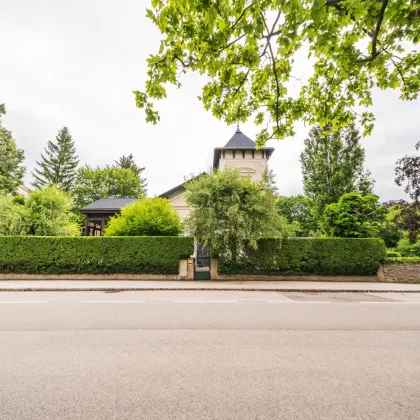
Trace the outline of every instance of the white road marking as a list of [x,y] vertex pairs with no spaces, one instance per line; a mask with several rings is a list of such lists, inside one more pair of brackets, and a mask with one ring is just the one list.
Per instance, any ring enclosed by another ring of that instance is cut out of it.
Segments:
[[82,303],[146,303],[146,301],[142,301],[138,300],[134,301],[135,300],[131,301],[114,301],[110,300],[112,301],[79,301]]
[[400,301],[397,301],[393,302],[358,302],[356,303],[365,304],[420,304],[420,302],[412,302]]
[[47,301],[1,301],[0,304],[45,304],[50,303]]
[[198,300],[192,301],[194,300],[183,300],[179,301],[172,301],[175,303],[235,303],[239,301],[233,300],[235,301],[230,301],[222,300],[214,301]]

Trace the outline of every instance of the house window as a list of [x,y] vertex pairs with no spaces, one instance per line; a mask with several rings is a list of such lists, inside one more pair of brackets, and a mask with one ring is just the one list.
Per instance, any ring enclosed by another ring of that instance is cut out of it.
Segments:
[[88,221],[86,228],[86,236],[101,236],[102,232],[102,225],[101,221]]
[[243,159],[245,159],[245,151],[244,149],[242,153],[243,155]]
[[253,149],[252,151],[252,156],[253,160],[255,156],[255,152]]
[[235,149],[233,152],[233,159],[235,159]]

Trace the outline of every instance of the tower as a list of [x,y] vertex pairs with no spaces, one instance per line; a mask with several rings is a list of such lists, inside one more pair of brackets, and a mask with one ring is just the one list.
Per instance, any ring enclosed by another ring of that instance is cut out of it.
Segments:
[[257,150],[257,147],[254,141],[241,132],[238,125],[236,132],[224,147],[219,147],[214,149],[214,153],[213,168],[216,169],[218,168],[222,170],[227,167],[233,167],[238,169],[243,176],[251,176],[253,181],[261,180],[264,172],[268,167],[268,160],[275,149],[271,147],[262,147]]

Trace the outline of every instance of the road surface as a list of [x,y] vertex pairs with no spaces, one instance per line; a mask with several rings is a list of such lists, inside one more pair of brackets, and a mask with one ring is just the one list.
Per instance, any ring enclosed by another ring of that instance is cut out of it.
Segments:
[[420,294],[383,293],[367,294],[345,293],[206,292],[200,291],[110,293],[90,292],[0,292],[0,419],[10,420],[113,419],[253,419],[333,419],[418,420],[420,416]]

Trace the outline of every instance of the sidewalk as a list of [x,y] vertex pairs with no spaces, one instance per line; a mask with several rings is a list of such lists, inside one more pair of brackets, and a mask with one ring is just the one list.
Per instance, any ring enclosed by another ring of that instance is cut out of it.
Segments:
[[124,281],[96,280],[92,281],[78,280],[30,280],[17,280],[13,281],[0,281],[0,292],[9,291],[111,291],[139,291],[162,290],[231,290],[254,291],[271,291],[275,292],[282,291],[313,292],[405,292],[411,293],[420,291],[420,284],[364,282],[321,282],[299,281],[187,281]]

